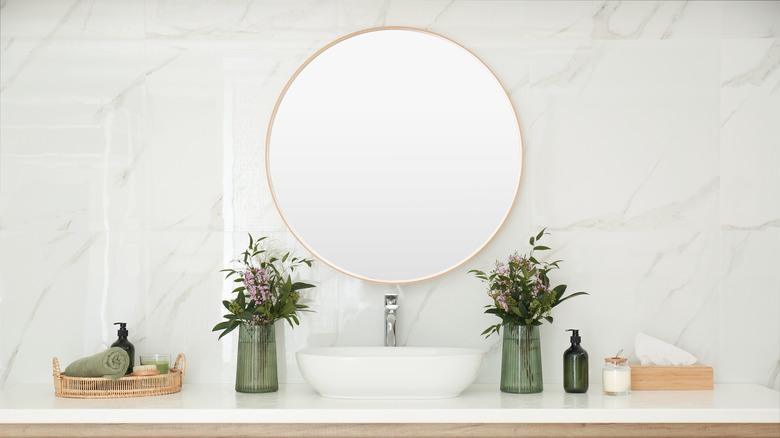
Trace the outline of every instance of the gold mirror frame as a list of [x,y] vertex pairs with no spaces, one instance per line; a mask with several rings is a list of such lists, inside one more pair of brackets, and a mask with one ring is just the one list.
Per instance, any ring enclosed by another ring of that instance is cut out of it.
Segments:
[[[522,134],[516,110],[505,88],[493,71],[478,57],[468,49],[451,39],[430,31],[411,27],[397,26],[386,26],[366,29],[352,33],[337,39],[320,49],[312,55],[301,65],[287,82],[275,104],[269,123],[266,137],[265,150],[265,156],[266,176],[273,201],[282,219],[287,227],[295,237],[309,252],[331,268],[355,278],[371,282],[383,284],[407,284],[437,278],[461,266],[470,260],[490,243],[505,223],[516,202],[522,177],[522,167],[524,163],[524,152]],[[367,33],[388,30],[399,30],[419,32],[442,39],[460,48],[468,53],[488,71],[499,85],[505,96],[514,116],[520,148],[519,154],[520,162],[514,194],[508,208],[499,225],[484,243],[461,261],[446,269],[424,276],[416,278],[399,280],[385,280],[368,277],[355,272],[351,272],[331,262],[310,245],[297,233],[282,209],[275,189],[271,174],[270,151],[273,128],[279,108],[292,85],[302,72],[314,60],[324,52],[343,41]]]

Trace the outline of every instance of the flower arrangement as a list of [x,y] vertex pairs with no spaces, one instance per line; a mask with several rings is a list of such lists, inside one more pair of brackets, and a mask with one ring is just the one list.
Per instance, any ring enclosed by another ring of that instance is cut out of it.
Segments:
[[261,246],[261,242],[268,237],[264,236],[254,241],[250,233],[248,247],[242,254],[242,260],[232,260],[243,265],[240,269],[224,269],[219,272],[227,272],[226,279],[234,277],[233,281],[240,284],[231,292],[237,295],[231,300],[223,300],[223,305],[230,312],[224,315],[225,320],[215,325],[212,331],[221,331],[220,339],[242,324],[257,325],[270,325],[281,319],[285,319],[292,327],[299,324],[297,311],[307,311],[308,306],[299,303],[300,290],[316,287],[310,284],[292,281],[291,277],[296,268],[304,264],[311,268],[312,260],[301,258],[291,257],[289,252],[278,258]]
[[482,334],[487,336],[499,332],[502,325],[536,326],[542,324],[542,319],[552,322],[551,310],[564,301],[578,295],[587,295],[587,292],[577,292],[564,297],[567,286],[563,284],[551,288],[548,274],[551,270],[559,269],[560,259],[550,263],[541,262],[534,257],[534,251],[550,250],[548,246],[537,245],[546,233],[545,228],[535,236],[530,237],[531,251],[528,255],[519,256],[516,252],[509,256],[507,263],[496,262],[496,266],[488,275],[478,270],[468,271],[489,284],[488,294],[493,300],[493,305],[486,305],[485,313],[496,315],[501,319],[501,323],[490,326]]

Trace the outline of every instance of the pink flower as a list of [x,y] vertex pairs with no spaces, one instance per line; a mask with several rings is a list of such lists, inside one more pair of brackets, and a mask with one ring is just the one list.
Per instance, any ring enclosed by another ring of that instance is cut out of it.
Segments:
[[271,297],[270,288],[270,279],[266,270],[254,267],[250,267],[247,271],[244,272],[244,284],[251,300],[253,300],[257,306],[261,305]]
[[267,320],[260,315],[252,315],[252,320],[248,323],[253,326],[258,325],[260,325],[267,324]]

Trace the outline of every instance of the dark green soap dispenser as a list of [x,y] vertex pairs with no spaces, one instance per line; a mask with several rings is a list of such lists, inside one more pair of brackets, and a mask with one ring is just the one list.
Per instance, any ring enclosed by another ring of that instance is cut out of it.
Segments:
[[118,331],[118,340],[111,344],[111,347],[117,347],[121,348],[127,352],[129,357],[129,363],[128,368],[125,374],[132,373],[134,365],[134,357],[135,349],[132,343],[128,342],[128,331],[126,327],[127,323],[123,322],[117,322],[113,324],[121,326]]
[[564,352],[563,359],[564,388],[567,393],[586,393],[589,385],[588,374],[588,353],[580,346],[581,340],[578,329],[568,329],[572,332],[571,341],[571,346]]

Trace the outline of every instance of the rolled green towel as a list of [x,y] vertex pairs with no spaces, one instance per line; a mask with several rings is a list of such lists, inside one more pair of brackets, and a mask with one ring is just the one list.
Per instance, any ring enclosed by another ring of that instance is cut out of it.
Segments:
[[124,350],[118,347],[112,347],[101,353],[76,360],[67,366],[65,370],[65,375],[71,377],[104,377],[112,380],[116,380],[124,376],[130,363],[128,353]]

